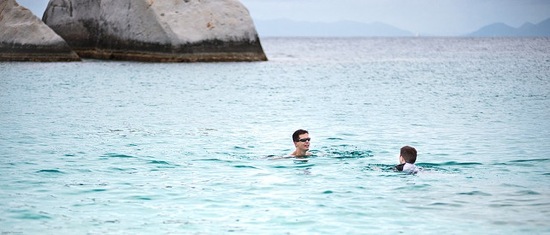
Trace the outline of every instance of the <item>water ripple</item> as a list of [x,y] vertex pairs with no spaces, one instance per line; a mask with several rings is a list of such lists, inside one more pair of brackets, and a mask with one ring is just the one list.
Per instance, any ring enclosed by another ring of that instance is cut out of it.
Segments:
[[439,163],[421,163],[417,165],[430,166],[470,166],[483,165],[482,163],[476,162],[465,162],[447,161],[449,162]]
[[35,173],[50,173],[59,174],[63,174],[65,173],[61,171],[56,169],[42,169],[44,170],[40,170]]
[[458,208],[463,206],[463,205],[456,203],[450,203],[440,202],[437,202],[429,204],[430,206],[443,207],[453,207]]
[[107,158],[136,158],[133,156],[122,154],[112,153],[108,153],[100,157]]
[[513,163],[518,163],[533,162],[537,163],[541,162],[545,162],[550,161],[550,158],[543,158],[539,159],[528,159],[512,160],[508,162]]
[[540,193],[532,190],[519,190],[521,191],[516,191],[514,194],[514,195],[521,196],[538,195],[542,195]]
[[51,219],[51,217],[47,212],[41,211],[37,213],[29,210],[21,210],[19,211],[13,211],[11,212],[16,212],[16,215],[13,217],[15,218],[27,220],[38,220]]
[[341,159],[350,158],[361,158],[372,157],[373,155],[372,151],[370,150],[361,150],[355,149],[349,150],[345,149],[351,147],[347,145],[342,145],[336,148],[331,148],[323,149],[320,151],[312,151],[313,154],[318,155],[325,155],[329,157]]
[[234,165],[235,168],[247,168],[254,169],[258,169],[258,168],[253,166],[247,165]]
[[166,161],[160,160],[151,160],[147,162],[150,164],[155,164],[166,165],[170,165],[172,164]]
[[462,195],[479,196],[492,196],[492,194],[487,193],[480,191],[470,191],[472,192],[467,192],[457,193],[458,195]]
[[205,158],[203,159],[194,159],[190,161],[195,162],[209,162],[226,163],[231,163],[234,161],[228,160],[224,160],[216,158]]

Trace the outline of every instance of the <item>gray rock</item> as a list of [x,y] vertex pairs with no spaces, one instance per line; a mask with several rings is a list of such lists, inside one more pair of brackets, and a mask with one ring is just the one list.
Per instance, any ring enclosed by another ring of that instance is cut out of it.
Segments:
[[0,61],[79,61],[80,59],[76,53],[70,49],[69,45],[64,40],[45,24],[29,10],[17,4],[16,0],[0,0]]
[[262,48],[257,32],[247,9],[237,0],[81,0],[50,0],[42,20],[66,40],[72,48],[82,57],[101,59],[173,62],[214,61],[260,61],[267,60]]

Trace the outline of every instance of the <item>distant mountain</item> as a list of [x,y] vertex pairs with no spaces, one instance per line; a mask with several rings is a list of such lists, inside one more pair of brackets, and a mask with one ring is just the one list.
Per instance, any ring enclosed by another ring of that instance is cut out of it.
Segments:
[[550,36],[550,18],[537,24],[527,23],[523,24],[521,27],[517,28],[512,27],[507,25],[503,23],[497,23],[485,26],[478,30],[465,36],[480,37],[513,37],[536,36]]
[[[383,23],[378,22],[372,23],[363,23],[351,21],[341,21],[329,23],[323,22],[317,22],[295,21],[287,19],[280,19],[276,20],[255,20],[255,25],[260,37],[360,37],[407,37],[416,36],[411,32]],[[476,31],[469,34],[456,36],[483,37],[511,37],[550,36],[550,18],[537,24],[527,23],[517,28],[512,27],[503,23],[496,23],[483,27]]]
[[301,37],[356,37],[379,36],[383,37],[406,36],[414,36],[414,34],[410,32],[382,23],[364,23],[349,21],[342,21],[330,23],[294,21],[286,19],[281,19],[277,20],[259,20],[255,21],[256,28],[260,36]]

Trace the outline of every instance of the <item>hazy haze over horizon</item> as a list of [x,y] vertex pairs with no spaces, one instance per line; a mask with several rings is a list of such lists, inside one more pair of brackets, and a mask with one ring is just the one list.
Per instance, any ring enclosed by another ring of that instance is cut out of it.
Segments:
[[[286,19],[296,21],[319,22],[353,21],[365,23],[381,22],[404,30],[423,35],[448,36],[457,36],[473,32],[484,26],[495,23],[504,23],[513,27],[518,27],[527,22],[536,24],[550,17],[550,1],[546,0],[342,0],[338,1],[330,0],[240,0],[248,9],[254,21],[263,20]],[[16,0],[22,5],[28,8],[41,18],[49,0]]]

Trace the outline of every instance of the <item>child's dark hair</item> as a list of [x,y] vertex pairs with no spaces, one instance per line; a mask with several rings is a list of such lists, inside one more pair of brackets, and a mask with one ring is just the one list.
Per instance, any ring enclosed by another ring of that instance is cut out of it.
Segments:
[[417,156],[417,152],[415,148],[410,146],[403,146],[400,151],[400,155],[404,158],[405,162],[408,163],[414,164],[416,160]]

